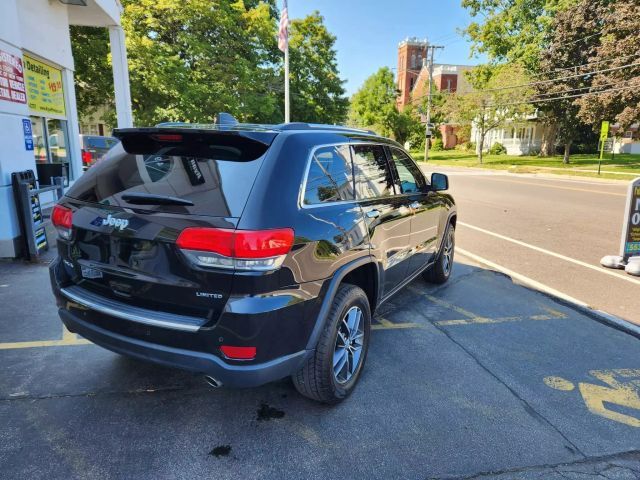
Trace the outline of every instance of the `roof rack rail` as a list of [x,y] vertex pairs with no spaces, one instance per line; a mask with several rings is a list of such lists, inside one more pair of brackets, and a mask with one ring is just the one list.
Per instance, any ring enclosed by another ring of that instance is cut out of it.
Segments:
[[214,117],[214,123],[209,124],[182,122],[163,122],[156,125],[156,127],[175,128],[183,128],[207,130],[248,130],[271,131],[313,130],[333,130],[345,132],[361,133],[371,135],[376,135],[375,131],[340,125],[320,124],[301,122],[297,122],[285,123],[276,125],[266,124],[240,123],[230,113],[222,112]]
[[376,135],[375,131],[340,125],[323,124],[319,124],[300,122],[291,122],[291,123],[276,125],[275,127],[280,130],[284,131],[291,130],[307,130],[316,129],[335,130],[355,132]]

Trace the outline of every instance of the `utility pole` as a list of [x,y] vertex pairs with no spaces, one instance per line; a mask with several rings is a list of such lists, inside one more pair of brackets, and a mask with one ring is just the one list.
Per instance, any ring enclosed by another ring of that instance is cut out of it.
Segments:
[[425,136],[425,161],[428,161],[429,149],[429,142],[433,132],[431,130],[431,118],[432,96],[434,57],[434,53],[436,49],[443,49],[445,46],[431,45],[427,45],[427,57],[429,57],[429,63],[428,67],[429,71],[428,85],[427,106]]

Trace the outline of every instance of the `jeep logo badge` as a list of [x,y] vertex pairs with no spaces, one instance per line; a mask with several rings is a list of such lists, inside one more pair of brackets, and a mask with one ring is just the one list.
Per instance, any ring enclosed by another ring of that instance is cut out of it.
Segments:
[[129,225],[129,221],[125,219],[120,219],[114,218],[110,213],[106,219],[102,219],[101,226],[111,226],[121,231],[125,229]]

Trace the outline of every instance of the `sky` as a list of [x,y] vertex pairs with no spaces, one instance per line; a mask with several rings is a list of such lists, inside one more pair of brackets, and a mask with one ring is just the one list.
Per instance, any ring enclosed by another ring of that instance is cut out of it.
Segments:
[[290,19],[301,18],[317,9],[324,17],[326,26],[337,38],[336,45],[339,69],[342,78],[346,80],[345,87],[349,96],[356,92],[367,77],[383,66],[387,66],[395,70],[397,66],[397,51],[398,43],[407,37],[427,38],[431,42],[446,47],[436,52],[435,63],[446,63],[470,65],[482,63],[484,57],[470,58],[470,44],[456,31],[470,24],[471,19],[466,10],[461,7],[460,0],[288,0]]

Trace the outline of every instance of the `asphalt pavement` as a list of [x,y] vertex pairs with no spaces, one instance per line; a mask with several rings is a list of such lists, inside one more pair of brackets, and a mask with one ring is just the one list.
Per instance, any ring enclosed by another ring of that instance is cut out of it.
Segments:
[[450,192],[454,195],[459,211],[457,234],[457,246],[473,255],[542,284],[552,291],[567,295],[592,307],[640,325],[640,277],[634,277],[622,271],[603,268],[599,262],[604,255],[618,255],[628,183],[621,181],[608,181],[510,173],[475,169],[442,168],[426,165],[425,172],[438,171],[450,175]]
[[[418,279],[382,307],[376,318],[366,369],[353,396],[333,408],[300,397],[287,379],[252,390],[210,389],[200,376],[121,357],[63,331],[49,290],[46,264],[0,263],[0,477],[10,479],[326,479],[631,479],[640,478],[640,340],[538,292],[513,283],[511,279],[458,255],[453,278],[445,286],[433,287]],[[470,210],[461,200],[462,221],[471,222]]]

